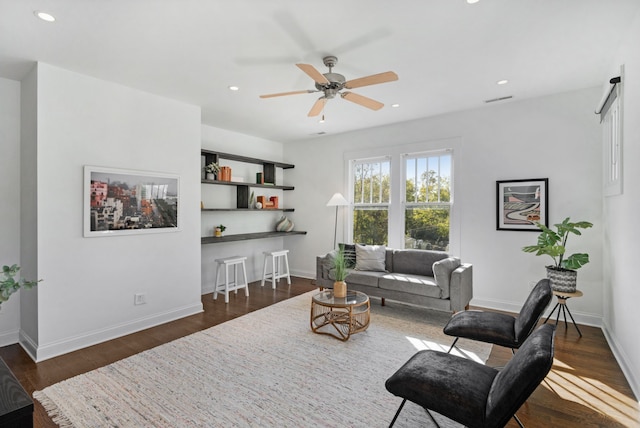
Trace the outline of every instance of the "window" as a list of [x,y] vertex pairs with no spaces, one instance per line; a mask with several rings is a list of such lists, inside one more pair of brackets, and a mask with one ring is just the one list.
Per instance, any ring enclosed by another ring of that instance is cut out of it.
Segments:
[[359,160],[351,162],[353,188],[352,192],[353,202],[353,242],[367,244],[388,245],[388,231],[390,196],[390,161],[387,157],[381,159]]
[[458,249],[459,235],[457,231],[451,229],[451,218],[455,218],[453,203],[453,168],[454,150],[450,145],[456,145],[456,141],[444,140],[409,146],[394,146],[379,149],[373,153],[377,157],[361,158],[353,157],[349,160],[349,182],[351,206],[351,216],[349,224],[349,235],[354,243],[384,245],[394,248],[407,248],[452,251],[449,243],[453,242],[454,251]]
[[408,155],[404,157],[405,168],[404,241],[404,248],[449,251],[449,242],[452,195],[451,183],[452,157],[450,152],[439,152],[437,153],[426,153],[415,155]]

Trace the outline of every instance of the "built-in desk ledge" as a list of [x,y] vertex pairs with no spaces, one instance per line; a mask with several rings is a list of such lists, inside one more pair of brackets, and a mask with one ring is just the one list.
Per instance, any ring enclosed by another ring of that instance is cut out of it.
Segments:
[[220,211],[249,211],[256,212],[267,211],[271,211],[271,212],[275,211],[294,212],[294,208],[263,208],[259,209],[251,208],[202,208],[201,211],[205,212],[209,211],[213,212]]
[[268,238],[281,237],[286,237],[294,235],[305,235],[308,233],[305,231],[297,231],[285,232],[272,231],[268,232],[263,232],[240,234],[231,234],[218,237],[208,236],[210,237],[201,237],[201,244],[213,244],[218,243],[239,241],[248,240]]

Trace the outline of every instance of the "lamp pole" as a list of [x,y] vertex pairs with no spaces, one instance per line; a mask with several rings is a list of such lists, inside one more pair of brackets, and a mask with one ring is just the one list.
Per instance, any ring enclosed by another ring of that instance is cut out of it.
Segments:
[[335,206],[335,211],[334,234],[334,238],[333,249],[337,248],[336,247],[337,235],[337,226],[338,206],[346,206],[350,204],[348,202],[341,193],[335,193],[327,203],[326,206]]

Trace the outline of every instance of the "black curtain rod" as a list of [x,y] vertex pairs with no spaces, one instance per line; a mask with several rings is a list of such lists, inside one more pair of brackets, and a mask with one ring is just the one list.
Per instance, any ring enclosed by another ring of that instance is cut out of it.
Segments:
[[611,86],[607,94],[606,94],[598,105],[597,110],[596,108],[595,114],[601,114],[601,113],[603,109],[606,105],[617,84],[621,83],[621,76],[617,76],[610,79],[609,82]]

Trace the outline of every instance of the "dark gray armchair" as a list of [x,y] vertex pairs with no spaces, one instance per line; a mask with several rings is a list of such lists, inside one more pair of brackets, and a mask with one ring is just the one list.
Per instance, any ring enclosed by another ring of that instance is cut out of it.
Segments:
[[434,423],[438,426],[430,411],[430,409],[448,418],[471,428],[486,428],[503,427],[545,378],[553,365],[555,325],[544,324],[532,333],[519,350],[503,369],[499,370],[452,354],[429,350],[419,351],[385,382],[386,390],[403,399],[390,425],[392,427],[407,400],[422,406]]
[[494,312],[484,311],[465,311],[454,314],[443,330],[445,334],[456,337],[448,352],[452,350],[460,337],[498,345],[511,348],[512,352],[520,347],[535,328],[540,318],[552,299],[553,295],[549,279],[541,279],[532,290],[517,316]]

